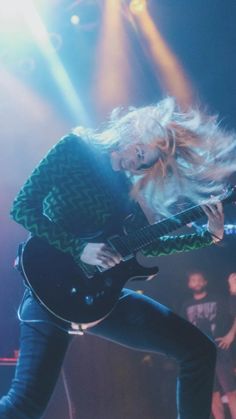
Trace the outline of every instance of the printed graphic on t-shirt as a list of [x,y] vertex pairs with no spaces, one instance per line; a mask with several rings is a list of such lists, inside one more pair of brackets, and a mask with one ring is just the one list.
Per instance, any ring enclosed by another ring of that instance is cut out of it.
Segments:
[[217,302],[208,301],[210,302],[205,302],[197,304],[192,305],[188,307],[187,308],[187,316],[188,320],[196,326],[205,333],[209,335],[213,336],[215,332],[216,326],[217,306]]

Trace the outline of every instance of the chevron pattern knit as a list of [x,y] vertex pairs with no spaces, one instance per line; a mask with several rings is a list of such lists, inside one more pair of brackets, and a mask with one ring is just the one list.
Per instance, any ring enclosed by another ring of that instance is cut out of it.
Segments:
[[175,236],[164,236],[153,245],[151,247],[147,247],[141,252],[146,256],[154,256],[152,257],[158,256],[169,255],[173,253],[186,252],[198,249],[203,247],[208,246],[213,243],[212,237],[208,231],[205,231],[199,234],[190,234]]

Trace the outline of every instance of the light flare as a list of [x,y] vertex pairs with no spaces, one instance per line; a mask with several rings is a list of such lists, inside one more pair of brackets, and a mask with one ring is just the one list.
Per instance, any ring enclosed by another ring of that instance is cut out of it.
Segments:
[[105,0],[103,11],[103,18],[97,52],[95,67],[96,68],[94,94],[97,105],[98,112],[102,117],[115,106],[127,104],[129,101],[132,82],[131,74],[129,44],[124,28],[121,2],[117,0]]
[[155,25],[146,7],[141,13],[134,15],[133,22],[142,42],[143,40],[143,47],[146,54],[147,58],[152,60],[152,64],[154,68],[156,76],[165,93],[175,97],[180,106],[184,109],[192,105],[193,97],[193,92],[192,87],[185,72],[176,55],[172,52],[170,48]]
[[63,65],[51,43],[49,35],[43,22],[34,6],[32,1],[28,0],[24,0],[25,8],[23,8],[23,12],[24,18],[30,29],[32,35],[39,48],[47,61],[53,77],[58,86],[65,101],[67,103],[76,123],[80,122],[84,124],[89,124],[89,119],[87,114],[85,111],[83,106]]

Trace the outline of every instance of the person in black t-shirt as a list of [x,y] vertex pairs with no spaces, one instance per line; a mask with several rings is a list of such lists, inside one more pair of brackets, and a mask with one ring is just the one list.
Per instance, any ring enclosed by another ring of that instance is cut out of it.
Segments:
[[216,375],[213,393],[212,408],[212,412],[215,419],[225,419],[224,412],[221,396],[221,391],[227,396],[232,419],[236,419],[236,383],[233,370],[233,360],[229,349],[234,338],[234,332],[236,323],[232,318],[229,308],[229,303],[227,299],[221,296],[208,294],[207,287],[208,282],[205,275],[201,272],[195,271],[188,274],[188,288],[193,292],[193,297],[184,303],[182,310],[183,316],[216,342],[218,350],[217,351]]

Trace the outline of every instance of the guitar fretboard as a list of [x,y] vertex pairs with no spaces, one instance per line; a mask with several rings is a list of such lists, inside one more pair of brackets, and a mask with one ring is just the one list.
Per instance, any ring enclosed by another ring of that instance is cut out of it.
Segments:
[[154,224],[150,225],[144,227],[139,230],[132,232],[128,235],[120,236],[124,246],[126,246],[130,251],[135,252],[155,242],[158,238],[167,234],[187,224],[196,220],[204,215],[204,212],[201,207],[197,206],[182,212],[175,216],[163,220]]
[[[116,236],[112,237],[108,240],[111,244],[121,255],[125,257],[129,257],[138,251],[151,244],[155,242],[159,238],[189,223],[193,222],[206,214],[200,205],[198,205],[181,212],[172,217],[164,219],[159,222],[144,227],[138,230],[132,232],[127,235]],[[236,187],[232,187],[228,192],[226,197],[221,200],[223,205],[233,202],[236,198]]]

